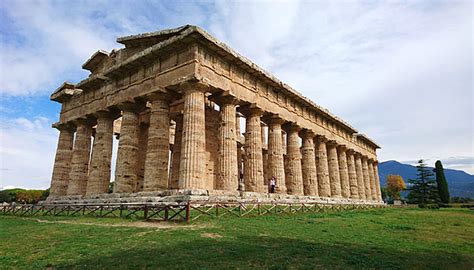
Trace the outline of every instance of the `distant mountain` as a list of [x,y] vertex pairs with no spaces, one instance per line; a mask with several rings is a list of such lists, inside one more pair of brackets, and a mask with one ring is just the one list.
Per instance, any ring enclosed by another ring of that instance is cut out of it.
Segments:
[[[445,174],[448,184],[450,195],[452,197],[469,197],[474,198],[474,176],[460,170],[448,169],[444,168]],[[381,183],[381,186],[385,186],[386,180],[387,175],[393,174],[397,174],[402,176],[406,183],[408,183],[408,179],[415,179],[416,177],[417,171],[415,166],[400,163],[392,160],[388,161],[379,163],[379,175]]]

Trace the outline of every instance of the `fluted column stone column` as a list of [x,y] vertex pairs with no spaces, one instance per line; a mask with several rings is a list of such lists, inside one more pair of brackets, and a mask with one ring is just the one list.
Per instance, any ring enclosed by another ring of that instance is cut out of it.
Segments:
[[170,189],[179,189],[179,173],[180,163],[181,149],[182,141],[183,119],[183,115],[179,113],[174,118],[175,122],[176,122],[173,148],[171,160],[171,167],[170,180],[169,185]]
[[122,117],[119,141],[116,164],[114,193],[131,193],[133,192],[138,181],[138,168],[137,170],[138,162],[139,136],[139,111],[140,109],[138,104],[126,102],[128,103],[121,104],[120,108],[122,109]]
[[85,195],[87,186],[89,167],[90,152],[91,148],[92,125],[89,120],[83,119],[79,119],[75,121],[76,127],[76,135],[73,150],[71,161],[71,167],[69,177],[69,183],[67,193],[67,195]]
[[329,173],[329,169],[328,165],[326,139],[321,136],[317,136],[317,171],[318,187],[319,197],[331,197],[331,191]]
[[341,196],[341,183],[340,179],[339,166],[337,150],[337,145],[335,141],[331,141],[327,144],[328,152],[328,159],[329,173],[330,181],[331,193],[331,197],[336,198],[340,198]]
[[350,192],[349,172],[348,171],[347,157],[346,153],[347,149],[345,146],[339,146],[337,150],[338,150],[338,154],[339,170],[340,176],[341,190],[341,194],[343,198],[350,198],[351,193]]
[[245,147],[244,170],[244,179],[245,191],[254,192],[265,192],[267,189],[263,185],[263,161],[262,148],[260,119],[262,112],[259,108],[251,107],[253,108],[243,108],[243,112],[246,116],[246,123],[245,142],[244,149]]
[[109,111],[101,111],[96,113],[97,121],[96,131],[93,143],[93,147],[90,165],[89,179],[88,180],[86,194],[102,194],[108,192],[110,180],[111,172],[112,147],[113,141],[113,123],[114,119]]
[[369,172],[367,158],[368,157],[362,156],[361,161],[362,159],[362,172],[364,181],[364,185],[365,189],[366,200],[371,200],[372,195],[371,194],[371,188]]
[[286,129],[287,135],[287,154],[286,159],[287,159],[285,171],[286,173],[286,181],[287,193],[293,195],[304,195],[303,184],[303,180],[301,163],[302,155],[301,157],[300,145],[299,140],[300,142],[299,134],[298,134],[301,128],[293,124],[289,124]]
[[149,191],[164,190],[168,189],[169,179],[168,181],[169,174],[168,170],[169,166],[170,125],[170,107],[169,109],[170,98],[164,93],[156,93],[148,97],[151,103],[150,114],[150,122],[148,130],[147,150],[146,154],[144,178],[144,191]]
[[179,173],[179,188],[184,189],[206,189],[205,176],[205,146],[206,142],[205,135],[205,93],[207,90],[207,86],[197,83],[191,83],[183,85],[184,97],[183,126],[180,164]]
[[347,152],[347,159],[348,171],[350,190],[350,198],[355,199],[359,199],[359,194],[356,169],[354,151],[350,149]]
[[313,196],[318,196],[318,189],[317,174],[315,149],[314,140],[315,134],[308,130],[303,130],[302,135],[302,147],[301,151],[302,155],[302,169],[303,179],[304,195]]
[[372,160],[368,160],[368,169],[370,182],[371,192],[371,199],[375,201],[377,200],[377,196],[375,178],[373,165],[373,161]]
[[225,190],[234,191],[238,189],[238,170],[237,153],[236,114],[236,99],[229,96],[220,99],[220,120],[219,129],[218,170],[218,174],[216,186],[217,190]]
[[381,193],[380,182],[378,171],[378,161],[375,161],[373,165],[374,171],[375,181],[376,185],[377,199],[378,201],[382,201],[382,197]]
[[284,164],[283,148],[282,133],[282,129],[281,125],[285,122],[282,119],[274,117],[267,120],[268,126],[268,161],[269,177],[275,177],[277,186],[277,193],[286,194],[286,182]]
[[50,192],[51,197],[63,196],[67,194],[71,161],[73,151],[74,129],[71,125],[63,124],[53,126],[59,130],[59,135],[54,164],[51,183]]
[[361,156],[359,153],[356,153],[355,157],[356,171],[358,186],[359,195],[359,199],[364,200],[366,199],[365,187],[365,183],[363,173],[362,161]]

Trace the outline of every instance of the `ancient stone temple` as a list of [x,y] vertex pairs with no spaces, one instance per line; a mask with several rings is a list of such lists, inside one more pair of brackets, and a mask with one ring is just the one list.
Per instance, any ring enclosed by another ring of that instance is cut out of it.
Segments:
[[[89,77],[76,84],[65,82],[51,95],[51,99],[62,104],[59,121],[52,125],[60,131],[52,178],[49,202],[155,202],[187,199],[206,200],[308,201],[323,202],[377,204],[382,202],[377,166],[376,150],[380,146],[345,122],[319,106],[196,26],[187,25],[179,28],[118,38],[117,42],[125,47],[109,52],[97,51],[81,66],[90,72]],[[276,193],[269,193],[269,180],[276,177]],[[115,171],[111,170],[112,158],[116,155]],[[113,193],[109,191],[110,179],[114,180]]]

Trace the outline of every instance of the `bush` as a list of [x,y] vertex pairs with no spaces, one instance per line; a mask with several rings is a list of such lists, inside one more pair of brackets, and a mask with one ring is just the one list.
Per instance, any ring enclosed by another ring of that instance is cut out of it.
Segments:
[[418,206],[420,207],[418,208],[434,209],[438,209],[441,207],[437,204],[422,204],[424,203],[420,204]]
[[440,203],[437,205],[441,208],[451,208],[452,206],[452,205],[445,203]]

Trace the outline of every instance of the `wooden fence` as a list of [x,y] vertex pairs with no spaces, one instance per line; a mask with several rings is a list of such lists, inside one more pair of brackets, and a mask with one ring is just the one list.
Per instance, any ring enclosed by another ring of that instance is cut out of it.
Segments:
[[236,203],[232,202],[226,203],[192,202],[185,203],[163,204],[69,204],[62,205],[60,204],[42,205],[6,205],[0,206],[0,215],[31,216],[78,216],[101,217],[110,217],[133,218],[147,220],[152,220],[190,222],[202,218],[217,218],[227,216],[243,217],[268,215],[275,214],[285,214],[304,213],[311,212],[318,213],[330,211],[341,211],[366,209],[386,207],[385,205],[335,204],[301,203]]

